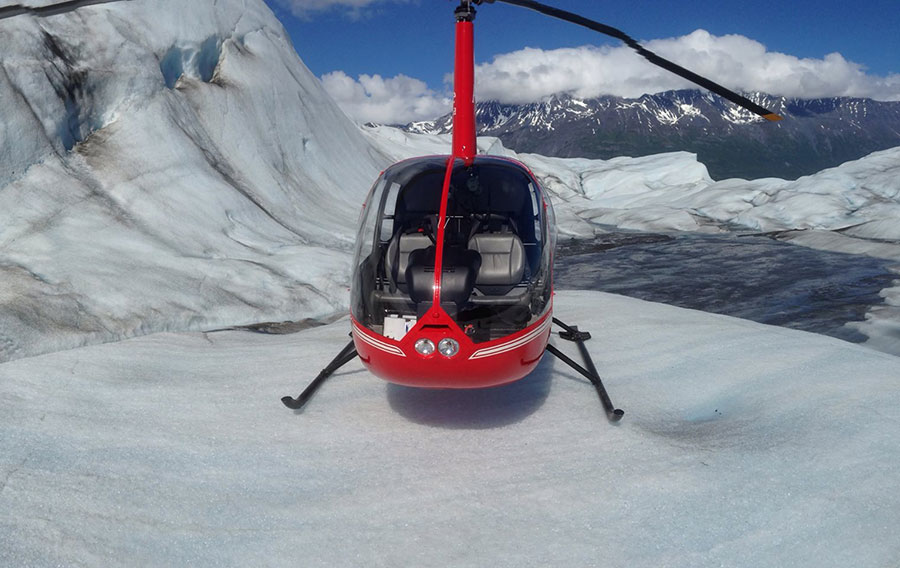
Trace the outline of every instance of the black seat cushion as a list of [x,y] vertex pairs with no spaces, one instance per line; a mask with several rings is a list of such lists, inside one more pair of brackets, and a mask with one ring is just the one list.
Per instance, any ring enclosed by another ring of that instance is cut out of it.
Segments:
[[[459,247],[447,247],[444,252],[441,280],[441,302],[453,302],[460,308],[467,303],[475,284],[475,278],[481,264],[480,255],[475,251]],[[410,253],[405,278],[413,302],[429,302],[433,300],[433,292],[435,253],[435,247],[431,246],[424,249],[418,249]]]

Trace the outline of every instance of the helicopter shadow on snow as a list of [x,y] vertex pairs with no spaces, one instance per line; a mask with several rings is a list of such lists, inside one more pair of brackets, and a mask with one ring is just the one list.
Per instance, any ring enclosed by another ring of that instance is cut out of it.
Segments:
[[450,429],[488,429],[506,426],[523,420],[538,410],[544,403],[549,395],[554,368],[545,358],[531,374],[513,383],[496,387],[477,389],[427,389],[387,384],[387,397],[392,409],[412,422],[425,425]]

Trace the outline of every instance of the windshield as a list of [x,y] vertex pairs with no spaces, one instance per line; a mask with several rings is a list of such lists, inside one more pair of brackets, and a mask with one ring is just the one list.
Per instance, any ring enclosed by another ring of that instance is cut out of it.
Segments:
[[[484,342],[521,330],[545,313],[549,306],[553,239],[548,224],[547,205],[538,183],[526,168],[516,162],[498,158],[478,157],[470,167],[457,160],[452,163],[445,210],[441,208],[448,163],[446,156],[408,160],[387,169],[371,190],[361,219],[353,277],[352,312],[355,319],[367,328],[392,339],[401,339],[434,304],[436,285],[440,287],[440,305],[474,343]],[[434,275],[439,260],[440,276]]]

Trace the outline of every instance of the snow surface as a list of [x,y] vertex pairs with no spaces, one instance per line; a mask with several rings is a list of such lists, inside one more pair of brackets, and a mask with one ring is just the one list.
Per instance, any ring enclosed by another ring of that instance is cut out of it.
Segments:
[[[8,362],[0,370],[0,565],[23,565],[520,566],[688,567],[707,566],[883,567],[900,565],[900,500],[895,473],[900,460],[900,381],[897,358],[832,338],[596,292],[557,293],[555,314],[592,332],[589,346],[613,400],[627,413],[619,426],[608,425],[592,385],[548,356],[529,378],[502,388],[474,391],[432,391],[387,385],[352,361],[326,384],[301,413],[284,409],[278,397],[298,392],[347,340],[347,320],[286,336],[243,332],[167,333]],[[557,338],[553,341],[575,356],[575,348]]]

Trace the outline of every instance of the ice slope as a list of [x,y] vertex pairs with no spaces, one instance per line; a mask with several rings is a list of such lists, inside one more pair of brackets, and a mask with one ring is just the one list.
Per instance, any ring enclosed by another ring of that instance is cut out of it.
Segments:
[[510,386],[482,391],[426,391],[386,385],[353,361],[326,384],[301,414],[284,409],[278,397],[296,393],[347,340],[347,321],[280,337],[242,332],[160,334],[0,364],[0,560],[1,565],[408,566],[761,567],[883,567],[900,565],[900,497],[895,474],[900,463],[900,376],[897,358],[827,337],[594,292],[560,292],[554,313],[593,332],[589,345],[614,401],[627,412],[619,426],[608,425],[590,383],[548,357],[531,376]]
[[349,251],[360,204],[384,160],[334,104],[296,55],[283,28],[262,0],[163,0],[97,4],[43,19],[27,15],[0,20],[0,298],[0,360],[161,330],[204,329],[263,320],[327,317],[344,309]]

